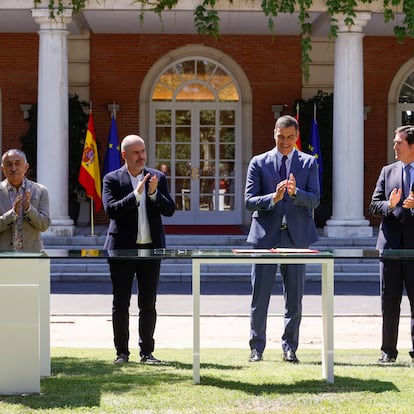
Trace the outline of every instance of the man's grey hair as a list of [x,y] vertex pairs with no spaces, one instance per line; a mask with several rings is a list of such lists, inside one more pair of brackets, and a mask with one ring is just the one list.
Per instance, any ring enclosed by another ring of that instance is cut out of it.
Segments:
[[145,147],[145,143],[144,139],[137,135],[128,135],[124,137],[121,143],[121,152],[123,152],[130,146],[137,143],[144,144]]
[[21,157],[24,161],[26,163],[27,163],[27,159],[26,155],[22,150],[18,149],[9,149],[2,155],[1,166],[4,166],[4,162],[7,157],[16,154]]

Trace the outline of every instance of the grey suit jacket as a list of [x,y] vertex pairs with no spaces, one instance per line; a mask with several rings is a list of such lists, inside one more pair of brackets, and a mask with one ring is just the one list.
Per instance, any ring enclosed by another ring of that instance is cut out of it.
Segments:
[[277,246],[281,238],[281,225],[283,216],[286,216],[289,234],[296,247],[300,248],[307,247],[319,239],[313,216],[313,210],[319,205],[320,197],[319,177],[317,161],[313,156],[295,150],[289,171],[296,177],[297,193],[296,198],[287,197],[275,204],[271,203],[277,185],[281,180],[276,163],[276,148],[270,151],[253,157],[249,165],[245,190],[245,198],[246,208],[252,212],[252,220],[247,240],[257,247],[268,248]]
[[403,188],[403,168],[404,164],[400,161],[398,161],[382,168],[374,190],[369,208],[371,214],[377,217],[382,217],[382,221],[379,227],[379,232],[377,242],[377,249],[383,249],[414,248],[414,217],[410,210],[402,208],[403,196],[399,203],[393,210],[389,210],[388,203],[390,194],[394,188]]
[[[43,244],[41,238],[41,232],[45,231],[50,226],[49,199],[48,192],[45,186],[26,179],[26,189],[31,191],[31,207],[28,213],[24,215],[22,226],[23,250],[36,252],[43,249]],[[0,184],[0,250],[10,251],[13,250],[13,225],[15,221],[7,187],[7,180],[3,180]]]

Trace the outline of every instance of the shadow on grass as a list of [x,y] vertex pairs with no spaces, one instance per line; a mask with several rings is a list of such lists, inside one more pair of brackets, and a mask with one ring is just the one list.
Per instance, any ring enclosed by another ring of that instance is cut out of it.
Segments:
[[390,381],[382,381],[374,379],[365,380],[357,379],[350,377],[341,377],[335,376],[335,384],[329,384],[324,380],[305,380],[287,384],[285,383],[277,383],[277,381],[270,383],[251,383],[222,379],[204,374],[201,378],[200,384],[206,386],[211,386],[233,390],[237,390],[257,396],[261,395],[278,394],[308,394],[331,393],[338,394],[345,393],[370,392],[379,393],[398,390],[396,386]]
[[84,358],[60,357],[53,357],[52,362],[52,377],[41,379],[41,394],[0,396],[0,401],[10,404],[21,404],[34,410],[39,409],[86,409],[100,406],[103,393],[121,394],[132,392],[146,394],[149,388],[162,382],[174,383],[184,381],[189,381],[191,377],[190,373],[186,371],[180,371],[169,365],[149,366],[137,363],[130,363],[123,365],[115,365],[108,361]]
[[[140,393],[143,397],[148,393],[148,389],[155,389],[160,385],[174,386],[181,383],[192,383],[192,364],[171,360],[159,365],[147,365],[136,362],[129,362],[128,364],[116,365],[106,360],[62,356],[52,358],[52,376],[41,380],[41,394],[0,396],[0,401],[9,404],[21,404],[31,409],[74,409],[87,409],[99,407],[101,403],[103,394],[113,393],[115,399],[131,392],[139,398]],[[237,370],[241,368],[237,366],[217,363],[205,363],[200,366],[206,369],[229,370]]]
[[[100,407],[104,396],[109,397],[116,402],[118,398],[121,405],[125,399],[138,400],[147,396],[150,389],[153,395],[169,390],[175,392],[183,387],[188,387],[192,382],[192,364],[181,361],[172,360],[158,366],[150,366],[132,362],[122,365],[115,365],[107,360],[88,357],[78,357],[61,356],[52,358],[52,376],[41,380],[41,395],[0,396],[0,401],[6,404],[21,405],[33,410],[51,410],[68,409],[76,412]],[[276,375],[274,382],[264,375],[259,383],[256,376],[250,377],[251,365],[237,365],[217,362],[201,363],[201,371],[216,370],[202,373],[200,385],[186,390],[197,399],[197,392],[204,387],[215,387],[230,391],[236,390],[247,394],[263,396],[270,394],[317,394],[327,393],[340,394],[362,392],[380,393],[398,390],[391,381],[383,381],[376,379],[358,379],[347,376],[335,376],[335,384],[328,384],[325,380],[319,379],[299,380],[295,382],[278,382]],[[244,380],[228,378],[233,374],[229,371],[242,371],[246,369],[246,376]]]

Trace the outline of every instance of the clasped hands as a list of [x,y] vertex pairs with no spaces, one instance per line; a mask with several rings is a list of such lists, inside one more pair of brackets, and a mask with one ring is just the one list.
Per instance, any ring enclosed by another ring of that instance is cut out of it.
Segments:
[[289,196],[294,196],[296,193],[296,180],[293,174],[289,173],[289,178],[282,181],[277,184],[275,194],[274,192],[273,196],[274,204],[283,199],[285,192],[287,192]]
[[142,180],[138,182],[137,189],[138,193],[141,195],[145,188],[145,184],[149,179],[148,194],[152,195],[156,192],[158,184],[158,178],[155,174],[152,178],[150,173],[147,173]]
[[[391,210],[396,207],[396,205],[400,202],[402,195],[402,188],[398,189],[394,188],[390,194],[389,200],[388,202],[388,206]],[[405,199],[403,201],[402,207],[406,209],[410,209],[414,208],[414,195],[413,191],[409,191],[409,196]]]
[[15,213],[15,214],[19,214],[22,208],[24,213],[25,212],[29,210],[31,202],[31,195],[30,190],[26,191],[22,194],[17,195],[14,201],[13,205],[13,209]]

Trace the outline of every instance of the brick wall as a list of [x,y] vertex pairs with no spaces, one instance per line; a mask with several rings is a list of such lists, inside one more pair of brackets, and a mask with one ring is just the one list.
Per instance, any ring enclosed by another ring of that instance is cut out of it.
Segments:
[[2,121],[3,151],[12,147],[21,147],[20,142],[20,136],[24,134],[28,125],[24,120],[20,105],[24,103],[35,103],[37,100],[37,81],[38,59],[38,36],[36,32],[33,34],[0,34],[0,85],[2,105]]
[[[413,56],[414,40],[408,40],[400,44],[392,37],[364,37],[364,105],[371,108],[365,123],[365,142],[364,147],[365,169],[365,193],[364,202],[365,208],[364,213],[368,215],[368,207],[380,170],[387,162],[387,143],[394,138],[388,136],[387,123],[387,104],[389,89],[395,76],[403,64]],[[378,220],[368,216],[372,223],[377,224]]]
[[[93,104],[94,118],[98,143],[101,148],[105,147],[110,125],[110,118],[106,104],[116,101],[122,109],[117,115],[118,134],[120,138],[130,133],[139,131],[139,95],[141,83],[151,66],[164,55],[172,50],[190,44],[201,44],[221,50],[230,56],[241,66],[249,80],[253,96],[253,145],[252,152],[256,154],[273,147],[272,131],[274,122],[271,104],[287,104],[289,113],[295,99],[301,98],[302,82],[300,63],[300,41],[299,37],[245,36],[222,36],[219,40],[197,35],[133,35],[91,34],[91,72],[90,97]],[[364,37],[364,82],[365,106],[372,108],[365,123],[365,214],[380,169],[387,161],[387,128],[387,96],[391,82],[398,70],[412,55],[414,48],[413,39],[399,45],[393,37]],[[28,129],[19,105],[37,101],[38,34],[29,34],[0,34],[0,85],[2,97],[2,116],[3,150],[20,145],[20,136]],[[97,223],[106,222],[103,213],[96,218]],[[103,164],[103,148],[100,153],[100,160]]]
[[249,80],[253,95],[253,152],[258,153],[273,147],[272,131],[274,120],[271,108],[272,104],[285,103],[291,107],[295,99],[300,98],[301,86],[300,53],[300,40],[296,37],[283,37],[272,40],[272,36],[224,36],[219,40],[197,35],[192,36],[186,35],[175,36],[167,35],[91,35],[91,99],[94,103],[97,135],[106,137],[110,122],[105,105],[115,100],[122,107],[117,117],[117,124],[120,137],[138,130],[139,98],[140,86],[147,72],[156,61],[170,51],[183,46],[196,43],[222,50],[231,57],[241,66]]

